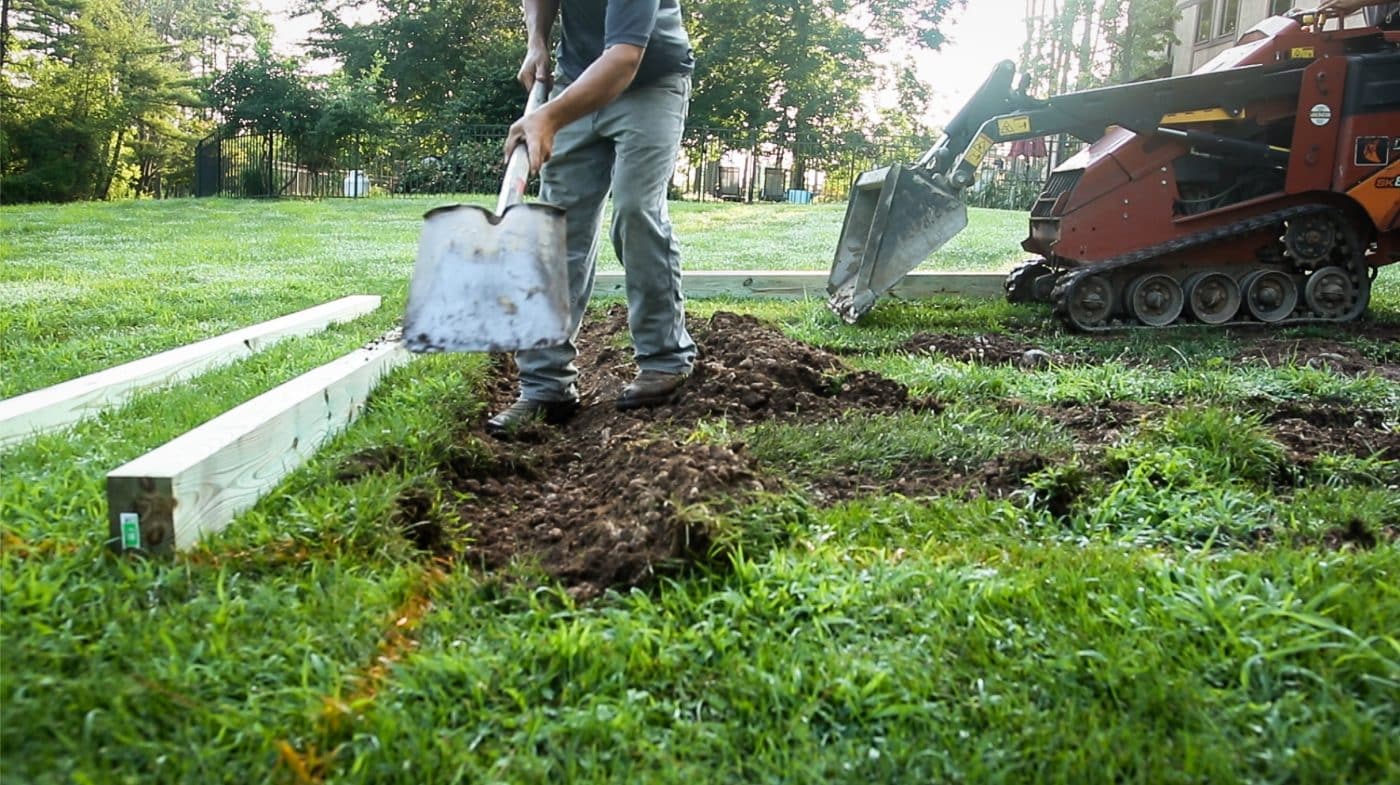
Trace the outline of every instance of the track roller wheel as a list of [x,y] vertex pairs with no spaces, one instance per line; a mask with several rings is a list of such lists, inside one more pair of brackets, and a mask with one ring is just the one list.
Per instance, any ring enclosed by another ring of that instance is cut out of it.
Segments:
[[1234,318],[1241,305],[1241,293],[1239,285],[1229,275],[1219,272],[1202,272],[1193,275],[1187,279],[1185,286],[1185,295],[1190,315],[1202,323],[1213,325],[1222,324]]
[[1285,245],[1296,264],[1306,268],[1327,260],[1341,238],[1333,215],[1328,213],[1303,216],[1288,222],[1284,238]]
[[1129,313],[1146,325],[1154,327],[1162,327],[1172,323],[1180,316],[1185,302],[1181,285],[1171,276],[1160,273],[1148,273],[1134,280],[1128,288],[1126,306]]
[[1351,310],[1356,294],[1356,287],[1353,283],[1351,275],[1342,267],[1328,266],[1314,271],[1308,278],[1304,287],[1304,301],[1309,310],[1320,317],[1331,319],[1339,318]]
[[1096,274],[1078,278],[1070,283],[1070,288],[1065,294],[1064,313],[1074,327],[1087,330],[1101,327],[1107,322],[1114,308],[1114,294],[1110,281]]
[[1298,300],[1298,289],[1292,277],[1285,273],[1274,270],[1257,270],[1247,275],[1242,281],[1240,286],[1246,308],[1259,321],[1267,323],[1279,322],[1288,317],[1296,308]]
[[1046,264],[1038,259],[1022,263],[1014,268],[1008,275],[1004,285],[1008,302],[1019,303],[1041,302],[1048,301],[1050,290],[1053,285],[1053,270]]

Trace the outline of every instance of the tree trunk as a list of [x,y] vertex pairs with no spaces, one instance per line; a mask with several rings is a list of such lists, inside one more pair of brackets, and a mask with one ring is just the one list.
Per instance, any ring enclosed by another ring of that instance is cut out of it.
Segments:
[[7,43],[9,36],[9,20],[11,5],[11,0],[0,0],[0,86],[8,83],[3,77],[7,51],[6,50]]
[[106,201],[109,197],[110,189],[119,161],[119,157],[124,144],[126,129],[122,128],[118,131],[115,142],[112,148],[97,196],[99,200]]
[[1082,23],[1083,27],[1078,54],[1078,74],[1076,80],[1076,89],[1084,89],[1090,87],[1094,82],[1093,72],[1094,60],[1093,33],[1096,26],[1094,0],[1083,0],[1075,10],[1075,23]]

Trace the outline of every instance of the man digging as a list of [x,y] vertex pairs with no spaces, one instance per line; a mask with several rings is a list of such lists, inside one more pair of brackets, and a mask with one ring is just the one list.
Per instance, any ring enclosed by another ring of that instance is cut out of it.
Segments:
[[[666,198],[688,107],[693,59],[677,0],[523,0],[529,48],[518,77],[528,91],[537,80],[553,81],[549,102],[510,126],[505,150],[525,141],[532,170],[541,174],[541,200],[566,210],[567,269],[572,323],[570,340],[561,346],[516,352],[520,383],[518,401],[489,419],[485,428],[493,435],[506,436],[531,423],[563,424],[579,410],[577,337],[594,282],[598,238],[604,202],[611,189],[613,198],[612,243],[625,271],[629,326],[640,371],[615,402],[619,410],[653,406],[674,402],[693,367],[697,349],[685,326],[679,251],[670,222]],[[557,70],[551,68],[550,35],[557,14],[561,23]]]

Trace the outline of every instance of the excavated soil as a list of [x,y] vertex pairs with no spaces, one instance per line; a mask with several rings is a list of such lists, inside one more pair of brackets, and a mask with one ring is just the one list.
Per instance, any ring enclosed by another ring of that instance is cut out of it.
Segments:
[[1384,460],[1400,460],[1400,430],[1387,427],[1386,417],[1383,412],[1360,410],[1340,405],[1308,406],[1285,402],[1265,417],[1265,422],[1273,428],[1275,438],[1287,449],[1289,458],[1294,464],[1309,465],[1323,454],[1344,454],[1359,457],[1377,456]]
[[[616,307],[587,325],[579,338],[582,411],[562,428],[540,426],[522,431],[512,443],[483,438],[493,456],[455,470],[454,485],[465,494],[450,513],[467,525],[466,560],[484,569],[495,570],[516,562],[531,563],[584,598],[607,588],[639,585],[712,555],[715,536],[708,523],[714,512],[781,486],[781,481],[764,473],[741,444],[723,446],[689,438],[699,423],[724,420],[736,428],[761,421],[815,421],[833,418],[848,410],[885,413],[929,405],[910,398],[904,386],[873,373],[852,371],[835,355],[790,339],[754,318],[724,312],[690,326],[701,354],[683,397],[673,406],[619,413],[612,403],[634,374],[624,308]],[[430,509],[426,501],[412,498],[400,502],[399,516],[420,546],[443,549],[444,527],[423,521]],[[507,405],[516,394],[513,367],[501,361],[491,385],[492,410]]]
[[1272,366],[1291,365],[1328,369],[1336,373],[1351,375],[1373,374],[1394,381],[1400,381],[1400,327],[1362,323],[1337,327],[1339,334],[1368,339],[1385,348],[1377,356],[1332,338],[1282,338],[1271,335],[1261,335],[1254,339],[1249,347],[1235,355],[1236,361],[1258,361]]
[[[1236,362],[1255,362],[1273,366],[1290,365],[1326,369],[1335,373],[1352,376],[1371,374],[1394,381],[1400,381],[1400,327],[1359,322],[1331,327],[1339,337],[1369,341],[1374,347],[1364,350],[1336,338],[1302,337],[1283,338],[1262,329],[1233,329],[1229,333],[1248,346],[1235,353],[1231,359]],[[935,354],[962,361],[988,365],[1010,365],[1030,369],[1049,366],[1086,365],[1101,363],[1103,359],[1072,353],[1048,351],[1036,343],[1033,335],[991,333],[972,336],[947,333],[918,333],[902,344],[898,350],[910,354]],[[1163,361],[1138,363],[1131,354],[1122,354],[1114,359],[1128,365],[1162,365]]]
[[[826,422],[847,413],[881,414],[941,408],[936,401],[913,398],[903,385],[873,373],[851,370],[837,355],[796,341],[755,318],[722,312],[690,324],[701,353],[693,376],[677,404],[650,410],[618,412],[611,403],[634,373],[624,307],[616,306],[586,324],[579,343],[583,410],[565,426],[530,428],[508,443],[486,437],[477,421],[469,427],[486,452],[441,468],[454,493],[410,492],[398,500],[396,520],[416,544],[429,551],[459,554],[468,564],[490,572],[521,565],[558,580],[577,596],[588,598],[606,589],[644,585],[660,576],[715,558],[723,543],[711,524],[721,513],[762,493],[801,483],[818,504],[892,492],[912,497],[946,494],[1004,497],[1024,487],[1026,478],[1047,466],[1047,457],[1023,452],[1008,453],[967,472],[932,463],[906,466],[895,478],[870,476],[859,465],[821,476],[804,475],[801,467],[763,466],[739,442],[725,446],[693,437],[698,426],[726,420],[732,430],[760,422]],[[1307,408],[1261,400],[1258,407],[1295,463],[1309,464],[1324,452],[1400,459],[1400,437],[1381,413],[1359,411],[1341,404]],[[1038,407],[1037,411],[1072,434],[1080,450],[1090,457],[1143,423],[1165,415],[1165,407],[1131,402]],[[1032,347],[1005,336],[962,337],[924,334],[902,347],[908,352],[931,351],[982,363],[1021,362]],[[489,385],[492,411],[510,403],[516,393],[513,364],[499,357]],[[392,447],[387,452],[355,456],[343,465],[342,480],[385,468],[397,460]]]
[[990,365],[1013,364],[1027,368],[1041,367],[1049,364],[1062,365],[1083,361],[1072,355],[1047,352],[1034,345],[1010,335],[995,333],[972,336],[942,333],[918,333],[901,345],[900,351],[910,354],[939,354],[953,359]]

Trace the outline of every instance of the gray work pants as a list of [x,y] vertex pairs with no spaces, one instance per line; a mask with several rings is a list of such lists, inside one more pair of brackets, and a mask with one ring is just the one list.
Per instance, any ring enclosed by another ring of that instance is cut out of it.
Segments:
[[[593,288],[601,219],[605,199],[612,190],[614,212],[610,237],[625,271],[629,324],[639,369],[689,374],[694,362],[696,347],[685,327],[679,248],[669,219],[667,190],[674,168],[689,101],[690,77],[672,74],[648,86],[631,88],[609,105],[566,126],[556,136],[551,159],[542,169],[541,200],[566,209],[567,261],[572,323],[571,339],[562,346],[516,352],[522,398],[540,401],[563,401],[577,398],[576,338]],[[564,86],[555,84],[556,96]]]

